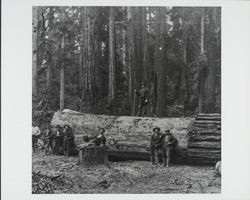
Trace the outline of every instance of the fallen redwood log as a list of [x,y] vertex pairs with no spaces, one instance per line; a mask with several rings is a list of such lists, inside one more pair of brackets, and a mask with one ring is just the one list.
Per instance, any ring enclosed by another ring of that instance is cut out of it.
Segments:
[[178,146],[176,150],[175,159],[176,163],[180,163],[187,162],[188,157],[187,152],[187,144],[189,127],[194,118],[159,118],[141,117],[119,116],[96,115],[81,113],[69,110],[64,110],[62,113],[58,112],[55,113],[51,122],[52,126],[69,124],[73,128],[75,135],[75,142],[77,146],[83,143],[82,137],[85,135],[92,136],[96,135],[100,126],[106,129],[106,133],[108,150],[108,160],[149,160],[150,156],[150,152],[149,143],[153,128],[157,126],[161,128],[162,131],[171,128],[174,136],[178,141]]

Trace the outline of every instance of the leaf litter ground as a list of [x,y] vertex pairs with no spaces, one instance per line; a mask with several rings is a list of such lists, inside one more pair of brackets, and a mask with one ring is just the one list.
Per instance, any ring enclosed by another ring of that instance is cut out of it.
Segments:
[[49,193],[102,193],[132,193],[136,194],[145,193],[220,193],[221,189],[221,179],[215,172],[213,167],[201,166],[172,165],[168,168],[164,168],[162,165],[156,166],[147,161],[136,161],[110,162],[110,166],[108,167],[100,165],[87,168],[77,165],[78,157],[72,157],[66,158],[62,156],[45,156],[43,152],[33,154],[32,164],[32,173],[37,173],[51,180],[49,184],[53,184],[54,185],[52,189],[43,191],[43,187],[44,183],[35,183],[36,178],[32,181],[33,190],[37,189],[35,193],[48,193],[45,191],[51,191]]

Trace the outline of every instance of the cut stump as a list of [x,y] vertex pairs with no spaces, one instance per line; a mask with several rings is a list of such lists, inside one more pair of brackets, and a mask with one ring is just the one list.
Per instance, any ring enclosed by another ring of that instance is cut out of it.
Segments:
[[100,164],[104,165],[109,166],[108,161],[107,151],[107,147],[105,146],[86,146],[79,149],[79,160],[78,164],[84,166],[89,166],[100,165]]

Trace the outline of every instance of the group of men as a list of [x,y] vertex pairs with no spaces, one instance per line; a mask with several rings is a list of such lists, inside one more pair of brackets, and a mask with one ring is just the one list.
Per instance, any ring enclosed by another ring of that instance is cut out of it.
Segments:
[[[74,144],[74,137],[72,128],[68,125],[64,125],[62,128],[59,124],[55,127],[50,126],[52,125],[47,125],[47,126],[43,134],[41,134],[41,132],[37,126],[33,127],[32,134],[32,142],[33,152],[36,152],[38,147],[38,141],[40,138],[43,142],[43,145],[42,145],[45,150],[45,154],[48,155],[48,153],[52,153],[54,155],[58,154],[61,149],[63,148],[64,156],[69,156]],[[34,132],[34,130],[39,130],[39,134],[38,132]]]
[[[158,161],[160,161],[160,155],[162,155],[162,159],[164,163],[165,166],[166,164],[166,159],[169,160],[171,159],[172,154],[174,154],[178,142],[176,138],[172,134],[170,129],[165,130],[165,133],[161,133],[161,131],[159,127],[155,127],[154,129],[153,127],[153,135],[151,136],[150,143],[150,156],[152,164],[152,165],[156,165],[158,164],[156,163],[162,164]],[[168,152],[168,153],[166,152],[167,150]],[[168,158],[165,157],[168,156]],[[166,139],[167,137],[167,141]]]
[[[32,144],[33,152],[37,152],[39,144],[39,140],[43,141],[42,147],[45,151],[46,156],[50,153],[54,154],[52,155],[56,155],[59,153],[63,150],[64,156],[68,157],[74,146],[74,138],[73,129],[68,125],[64,125],[63,127],[59,125],[55,126],[57,127],[52,127],[51,125],[47,125],[47,126],[44,131],[41,132],[38,126],[33,126],[32,129]],[[83,141],[96,146],[105,146],[106,144],[105,129],[103,128],[99,128],[99,133],[95,136],[90,137],[86,136],[83,137]]]

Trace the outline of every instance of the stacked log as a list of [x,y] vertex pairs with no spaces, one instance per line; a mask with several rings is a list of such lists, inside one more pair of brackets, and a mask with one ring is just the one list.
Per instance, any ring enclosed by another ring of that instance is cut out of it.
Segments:
[[188,134],[188,143],[187,148],[188,150],[189,162],[193,163],[204,164],[214,164],[218,161],[221,160],[221,115],[216,113],[212,113],[210,114],[198,114],[193,122],[190,127],[190,130]]

